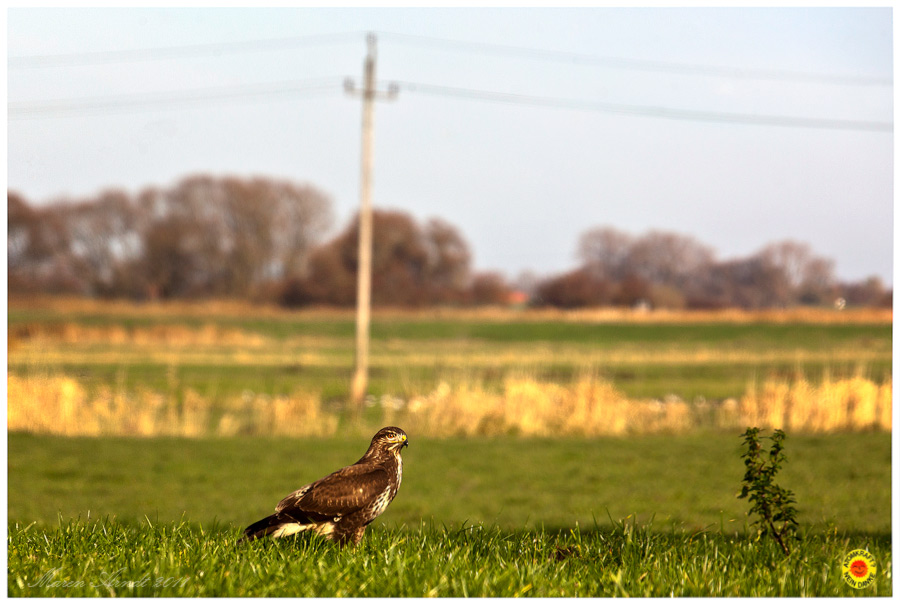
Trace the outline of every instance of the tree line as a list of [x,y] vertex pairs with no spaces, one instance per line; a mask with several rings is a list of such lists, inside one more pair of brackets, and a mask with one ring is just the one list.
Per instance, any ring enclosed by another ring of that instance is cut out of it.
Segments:
[[[289,306],[318,305],[349,306],[355,304],[357,260],[358,219],[330,241],[322,241],[333,223],[331,200],[316,188],[263,178],[242,179],[189,176],[170,188],[148,188],[135,195],[113,189],[87,199],[60,199],[38,207],[16,192],[8,191],[8,285],[10,294],[43,293],[142,299],[171,299],[228,297],[280,303]],[[405,212],[375,210],[373,218],[373,305],[417,306],[439,304],[504,304],[510,288],[498,273],[473,273],[469,246],[454,226],[435,218],[421,225]]]
[[27,291],[135,298],[249,297],[265,284],[284,275],[304,272],[309,254],[331,222],[330,200],[311,187],[264,179],[214,178],[194,175],[167,189],[150,187],[133,196],[121,191],[106,191],[86,200],[61,199],[40,207],[29,204],[21,195],[8,191],[8,263],[10,292]]
[[579,266],[574,270],[539,281],[534,285],[534,303],[566,308],[589,306],[629,306],[642,305],[665,308],[698,308],[705,309],[734,307],[752,309],[808,305],[828,305],[891,306],[892,294],[876,276],[857,282],[842,282],[834,276],[834,261],[815,254],[808,244],[788,240],[769,244],[747,257],[719,261],[712,248],[689,236],[656,230],[635,236],[608,226],[589,229],[580,236],[578,247]]
[[[8,190],[8,285],[10,294],[43,293],[140,299],[239,298],[297,306],[354,306],[356,295],[358,222],[356,217],[333,238],[325,239],[333,224],[332,201],[315,187],[265,178],[248,179],[194,175],[168,188],[149,187],[134,195],[112,189],[86,199],[60,199],[39,206]],[[508,304],[523,290],[532,305],[563,307],[646,305],[665,308],[766,307],[831,304],[841,298],[854,305],[890,306],[891,292],[875,277],[855,283],[840,283],[833,274],[833,262],[814,254],[808,245],[788,241],[769,245],[747,258],[718,261],[712,249],[688,236],[655,230],[636,237],[608,226],[585,230],[578,243],[579,266],[571,271],[540,278],[523,275],[511,283],[500,272],[474,272],[470,247],[456,227],[436,217],[421,223],[405,212],[378,209],[373,214],[372,299],[375,306],[485,305]]]

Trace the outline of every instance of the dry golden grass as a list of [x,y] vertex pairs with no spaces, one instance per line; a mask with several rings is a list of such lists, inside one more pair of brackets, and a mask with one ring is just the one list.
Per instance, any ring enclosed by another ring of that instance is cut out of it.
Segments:
[[443,382],[432,394],[411,399],[404,422],[414,431],[437,436],[515,434],[526,436],[584,436],[619,435],[630,433],[680,432],[694,428],[688,404],[680,401],[664,402],[629,400],[607,382],[591,378],[584,378],[571,385],[565,386],[524,377],[512,377],[506,379],[502,393],[492,393],[476,385],[465,384],[454,388]]
[[17,329],[21,334],[10,336],[14,338],[27,337],[28,344],[39,346],[47,344],[129,346],[172,346],[185,347],[208,346],[238,346],[260,348],[270,343],[270,339],[262,335],[232,328],[225,328],[209,322],[198,328],[177,324],[162,324],[145,327],[126,327],[119,325],[108,325],[96,326],[70,322],[60,324],[40,324],[30,325]]
[[274,305],[267,305],[238,300],[174,301],[137,302],[126,300],[104,300],[74,297],[61,297],[37,295],[25,297],[11,297],[8,302],[10,309],[37,310],[50,310],[63,314],[98,314],[114,316],[141,314],[152,317],[171,316],[201,317],[218,316],[275,316],[290,313]]
[[[381,409],[380,424],[402,424],[412,433],[434,437],[515,434],[523,436],[593,436],[653,433],[682,433],[701,428],[737,429],[747,426],[777,427],[799,432],[824,432],[854,430],[891,430],[892,383],[877,384],[862,377],[811,384],[802,378],[792,383],[774,380],[751,386],[739,402],[730,399],[720,404],[688,403],[675,398],[665,401],[628,399],[607,382],[587,375],[567,386],[541,381],[522,375],[507,376],[500,392],[493,392],[474,382],[441,383],[430,393],[404,399],[387,395],[371,402]],[[8,372],[8,430],[67,435],[196,436],[245,434],[301,436],[334,434],[338,425],[337,415],[325,411],[318,396],[299,392],[290,397],[270,397],[249,393],[215,404],[187,388],[180,398],[146,391],[131,393],[105,388],[91,397],[75,378],[58,375],[23,378]]]
[[760,385],[752,385],[740,400],[739,415],[742,424],[809,432],[832,432],[836,431],[877,429],[890,431],[892,423],[892,385],[890,381],[879,385],[861,376],[848,379],[838,380],[826,379],[821,385],[814,385],[802,378],[792,383],[780,381],[767,381]]
[[[752,311],[737,309],[707,310],[639,310],[607,307],[570,310],[550,309],[521,309],[505,307],[447,308],[406,309],[385,308],[373,310],[373,318],[436,319],[475,319],[491,321],[540,321],[670,323],[741,323],[756,322],[781,323],[892,323],[892,309],[836,309],[803,307]],[[36,296],[9,299],[10,309],[51,310],[61,313],[78,314],[133,315],[137,313],[147,317],[205,317],[326,318],[353,319],[355,310],[332,308],[307,308],[299,310],[289,310],[274,305],[235,300],[178,301],[136,303],[131,301],[109,301],[80,298]]]
[[[272,366],[299,364],[308,367],[346,367],[352,354],[352,337],[297,335],[280,340],[255,332],[208,323],[196,327],[165,323],[147,326],[89,325],[69,321],[62,323],[38,323],[19,326],[10,331],[9,354],[11,364],[35,367],[65,364],[113,364],[164,363],[227,366],[243,365]],[[517,342],[487,342],[476,340],[440,339],[425,346],[418,340],[373,341],[370,353],[371,364],[387,368],[429,367],[472,368],[535,368],[553,364],[567,364],[584,368],[647,364],[672,365],[746,364],[755,366],[791,363],[840,364],[850,362],[861,364],[878,361],[890,354],[889,342],[864,346],[845,346],[823,350],[720,345],[700,346],[692,342],[669,342],[652,347],[626,343],[611,348],[597,347],[591,343],[572,343],[535,342],[526,347]]]
[[[370,351],[370,363],[381,368],[455,368],[459,370],[545,367],[550,364],[566,364],[586,368],[655,364],[660,365],[704,365],[737,364],[756,365],[821,363],[826,364],[852,363],[864,365],[884,358],[884,351],[855,348],[821,351],[765,350],[727,350],[715,347],[642,349],[621,347],[612,351],[574,345],[552,349],[538,346],[524,348],[517,344],[473,345],[443,342],[424,351],[417,342],[388,350],[376,345]],[[252,335],[236,344],[225,346],[201,342],[202,338],[183,338],[177,342],[161,342],[145,341],[139,344],[112,344],[108,341],[83,340],[64,346],[35,339],[10,350],[10,362],[19,367],[42,367],[69,364],[104,364],[129,365],[144,363],[217,366],[285,366],[299,364],[305,367],[342,368],[351,366],[352,350],[340,349],[340,342],[329,348],[329,339],[312,338],[303,343],[294,342],[268,347],[263,343],[255,344]]]
[[477,385],[465,384],[452,387],[443,382],[433,393],[410,399],[404,422],[417,432],[438,436],[512,433],[528,436],[572,435],[589,436],[658,433],[681,433],[700,428],[737,429],[747,426],[777,427],[803,432],[828,432],[850,430],[891,430],[891,383],[877,384],[863,377],[827,382],[816,386],[803,379],[790,383],[783,381],[765,381],[760,388],[752,387],[739,401],[729,400],[714,404],[699,402],[690,404],[677,398],[662,401],[629,399],[607,382],[587,376],[568,386],[519,377],[506,379],[502,393],[491,393]]
[[78,381],[68,376],[54,375],[21,377],[8,372],[8,430],[72,436],[76,435],[165,436],[193,437],[236,434],[304,436],[333,434],[337,426],[337,416],[324,412],[317,397],[301,393],[288,397],[271,398],[253,394],[245,394],[217,406],[191,389],[185,389],[180,398],[143,389],[133,394],[103,386],[97,394],[90,395]]
[[[444,377],[463,375],[433,387],[408,387],[404,398],[388,395],[375,400],[382,424],[402,424],[424,435],[614,435],[655,432],[679,433],[700,428],[732,429],[755,425],[810,432],[872,429],[891,430],[891,382],[877,383],[862,377],[811,384],[804,379],[752,383],[743,396],[720,403],[686,402],[674,397],[661,401],[630,398],[590,373],[592,369],[617,366],[746,364],[751,366],[858,363],[881,362],[890,352],[888,343],[809,349],[703,345],[671,341],[652,347],[624,342],[610,349],[587,343],[523,343],[444,339],[438,345],[400,339],[372,343],[371,364],[403,372],[405,368],[445,368]],[[247,392],[209,400],[191,388],[172,384],[162,393],[138,387],[126,392],[124,379],[89,392],[81,382],[54,369],[68,365],[103,364],[121,368],[149,362],[175,368],[188,365],[230,368],[244,365],[319,368],[350,367],[351,338],[300,335],[279,339],[215,323],[216,318],[233,317],[352,319],[352,310],[319,309],[291,311],[243,302],[184,302],[143,304],[75,299],[43,298],[11,302],[12,308],[48,309],[65,316],[66,322],[17,323],[21,339],[10,331],[8,381],[8,429],[71,435],[330,435],[337,430],[339,416],[326,410],[316,390],[275,397]],[[891,323],[891,310],[796,309],[783,311],[647,312],[613,309],[567,311],[494,309],[377,310],[376,318],[506,321],[727,323],[732,322]],[[584,376],[565,384],[536,380],[529,370],[567,364],[585,371]],[[100,314],[123,318],[138,314],[161,320],[157,325],[79,324],[78,314]],[[490,385],[464,376],[481,375],[486,368],[494,373]],[[190,327],[186,316],[208,322]]]

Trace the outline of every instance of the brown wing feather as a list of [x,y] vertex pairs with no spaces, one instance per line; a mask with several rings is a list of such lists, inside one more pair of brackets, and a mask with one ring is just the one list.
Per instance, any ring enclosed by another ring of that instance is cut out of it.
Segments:
[[276,507],[276,512],[289,514],[293,510],[330,516],[343,516],[359,510],[369,504],[388,487],[389,481],[388,473],[381,467],[360,464],[346,467],[335,472],[284,498]]

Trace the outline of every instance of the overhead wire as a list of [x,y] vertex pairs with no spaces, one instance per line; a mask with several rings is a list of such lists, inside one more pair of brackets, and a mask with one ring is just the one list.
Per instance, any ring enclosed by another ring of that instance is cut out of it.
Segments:
[[[405,81],[392,81],[400,90],[428,95],[519,105],[598,112],[685,121],[727,123],[751,125],[876,132],[893,132],[892,122],[861,120],[814,118],[796,116],[705,111],[655,106],[620,104],[596,101],[527,95],[447,86]],[[38,117],[58,117],[108,112],[147,111],[215,101],[268,100],[274,95],[306,96],[345,90],[346,86],[338,77],[225,87],[212,87],[190,90],[57,100],[38,103],[9,103],[8,108],[9,119],[24,119]]]
[[[714,65],[627,58],[489,43],[455,40],[428,36],[382,31],[375,31],[377,35],[401,44],[439,48],[446,50],[484,53],[574,64],[690,75],[748,79],[812,82],[843,85],[892,86],[892,77],[852,74],[829,74],[789,70],[742,68]],[[70,66],[171,59],[198,56],[217,56],[231,53],[291,49],[305,46],[334,44],[356,41],[368,32],[348,32],[212,43],[41,55],[12,56],[8,58],[8,67],[14,69],[59,66]]]
[[208,56],[216,56],[244,52],[256,52],[291,49],[310,46],[338,44],[358,40],[359,32],[323,34],[226,42],[139,48],[134,49],[109,50],[39,55],[8,56],[8,69],[53,67],[66,67],[163,60]]
[[[534,96],[403,81],[402,85],[407,91],[425,94],[524,105],[573,109],[679,120],[825,129],[893,132],[892,122],[718,112]],[[74,115],[113,111],[143,111],[213,101],[244,100],[272,95],[310,95],[338,89],[337,78],[322,79],[102,97],[8,104],[8,118],[13,119]],[[400,43],[440,47],[455,50],[526,57],[536,59],[693,75],[804,81],[838,84],[890,85],[892,79],[862,76],[845,76],[774,70],[750,70],[703,65],[634,60],[484,43],[466,42],[416,35],[376,32],[381,36]],[[53,55],[9,57],[10,67],[35,67],[55,65],[82,65],[178,58],[236,52],[271,50],[317,44],[334,44],[357,38],[360,32],[341,33],[220,43]]]
[[478,42],[470,42],[425,36],[379,31],[378,35],[400,44],[430,47],[451,50],[508,56],[581,65],[589,65],[620,69],[670,73],[683,75],[721,77],[736,79],[745,79],[804,82],[845,85],[878,86],[892,86],[892,78],[869,75],[847,74],[829,74],[788,70],[741,68],[714,65],[625,58]]
[[342,91],[344,87],[341,77],[334,77],[245,85],[212,87],[173,91],[54,100],[39,102],[8,103],[8,119],[23,119],[39,117],[58,117],[113,112],[146,111],[219,101],[271,100],[273,95],[307,96]]
[[631,105],[506,93],[412,82],[395,82],[401,90],[434,95],[513,104],[592,111],[669,119],[674,120],[728,123],[754,125],[880,132],[893,132],[892,122],[815,118],[791,116],[703,111],[652,106]]

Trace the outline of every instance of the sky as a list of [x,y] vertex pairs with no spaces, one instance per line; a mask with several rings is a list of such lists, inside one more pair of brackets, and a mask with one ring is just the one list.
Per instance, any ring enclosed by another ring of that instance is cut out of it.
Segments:
[[435,216],[456,225],[472,249],[475,270],[499,270],[512,280],[523,270],[544,276],[576,268],[578,236],[596,226],[611,226],[637,236],[652,230],[682,233],[714,248],[720,261],[750,255],[769,243],[786,240],[808,243],[816,253],[834,260],[838,278],[857,281],[873,274],[892,284],[893,168],[892,8],[359,8],[9,8],[7,14],[7,186],[33,203],[89,197],[109,188],[137,192],[149,186],[166,187],[191,174],[271,177],[312,185],[331,197],[335,217],[332,235],[345,228],[359,207],[361,101],[342,90],[346,77],[360,85],[368,31],[376,35],[378,89],[397,84],[397,97],[376,103],[373,190],[374,206],[405,211],[422,221]]

